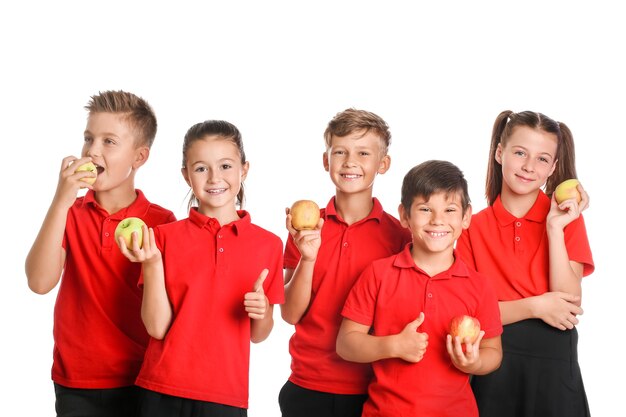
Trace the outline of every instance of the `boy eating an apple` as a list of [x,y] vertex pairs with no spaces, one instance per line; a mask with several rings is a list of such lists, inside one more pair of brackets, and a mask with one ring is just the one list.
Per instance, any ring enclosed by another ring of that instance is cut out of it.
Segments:
[[[404,178],[399,213],[402,224],[412,230],[412,242],[396,255],[375,261],[365,269],[348,296],[342,314],[344,318],[337,339],[337,352],[342,358],[359,363],[372,363],[374,376],[368,390],[369,397],[363,408],[363,416],[478,416],[477,406],[469,382],[469,374],[486,374],[498,368],[502,357],[500,336],[502,332],[497,297],[485,278],[469,268],[456,256],[454,246],[463,229],[469,226],[471,210],[466,180],[458,168],[447,161],[427,161],[411,169]],[[462,337],[449,334],[462,330],[459,325],[473,327],[479,322],[483,326],[474,342],[471,332]],[[469,316],[467,321],[456,317]]]
[[[139,217],[151,227],[176,220],[172,212],[149,202],[141,191],[135,188],[134,179],[137,171],[147,160],[158,126],[152,107],[144,99],[125,91],[106,91],[93,96],[85,108],[88,113],[81,158],[70,156],[63,159],[56,192],[40,230],[26,259],[25,269],[30,289],[39,294],[46,294],[60,282],[54,313],[54,348],[52,374],[55,390],[57,416],[133,416],[136,408],[136,389],[133,385],[141,365],[149,337],[140,318],[142,295],[137,285],[142,265],[129,262],[122,254],[115,241],[114,232],[119,222],[130,216]],[[83,197],[76,197],[80,188],[88,189]]]
[[372,261],[399,252],[410,239],[410,233],[396,218],[384,212],[379,200],[373,197],[373,184],[377,174],[384,174],[390,167],[390,158],[387,153],[391,138],[387,123],[377,115],[364,110],[348,109],[339,113],[330,121],[324,134],[326,147],[323,157],[323,164],[336,188],[336,192],[325,208],[320,209],[320,219],[313,229],[302,226],[296,209],[285,218],[289,234],[284,256],[285,280],[285,302],[280,309],[284,320],[296,327],[290,342],[289,350],[292,358],[291,375],[279,394],[279,403],[283,417],[333,416],[344,417],[360,416],[371,376],[371,365],[346,362],[338,356],[335,348],[337,332],[341,323],[341,310],[348,292],[363,269]]

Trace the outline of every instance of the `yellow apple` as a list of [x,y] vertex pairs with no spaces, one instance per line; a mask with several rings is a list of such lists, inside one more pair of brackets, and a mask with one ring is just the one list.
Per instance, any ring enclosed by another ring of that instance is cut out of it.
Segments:
[[290,209],[290,213],[292,217],[291,223],[295,230],[310,230],[315,229],[320,218],[320,210],[318,205],[313,200],[299,200],[294,202]]
[[570,199],[576,199],[577,204],[582,198],[580,192],[576,189],[579,182],[577,179],[569,179],[564,181],[557,186],[554,191],[555,198],[557,203],[560,204],[564,201]]
[[126,245],[129,250],[133,250],[132,243],[132,233],[137,231],[138,244],[141,249],[143,242],[143,230],[142,228],[145,223],[142,219],[135,217],[127,217],[121,221],[118,225],[115,230],[114,235],[116,242],[118,242],[118,237],[122,236]]
[[474,317],[466,315],[455,316],[450,322],[449,327],[449,334],[453,337],[458,336],[461,342],[464,342],[467,337],[472,344],[477,340],[480,332],[480,322]]
[[92,162],[88,162],[82,165],[81,165],[76,168],[76,172],[85,171],[91,172],[95,175],[92,177],[84,177],[80,180],[92,185],[95,183],[97,175],[97,169],[94,163]]

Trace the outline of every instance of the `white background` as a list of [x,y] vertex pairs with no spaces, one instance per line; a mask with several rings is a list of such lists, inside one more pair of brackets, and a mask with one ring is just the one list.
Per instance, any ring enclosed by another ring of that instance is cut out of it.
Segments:
[[[553,1],[417,2],[332,1],[186,2],[137,1],[77,2],[20,1],[0,5],[0,83],[2,218],[0,297],[0,386],[3,408],[18,416],[54,416],[54,398],[50,374],[52,350],[52,314],[56,290],[42,297],[28,291],[22,265],[55,191],[61,158],[80,154],[89,96],[106,89],[124,89],[145,97],[155,108],[160,128],[148,163],[138,172],[137,185],[151,200],[185,217],[187,188],[180,174],[182,136],[191,125],[206,119],[226,119],[241,128],[251,169],[246,183],[247,207],[256,223],[285,238],[284,208],[296,199],[310,198],[325,206],[334,190],[321,164],[324,126],[338,112],[352,106],[373,111],[388,121],[393,135],[391,171],[378,178],[374,191],[388,212],[396,214],[402,177],[413,166],[427,159],[447,159],[457,164],[467,175],[475,210],[484,208],[483,188],[492,123],[500,110],[537,110],[571,126],[576,142],[578,175],[592,199],[585,216],[596,264],[596,273],[585,279],[579,348],[582,371],[593,415],[610,416],[623,407],[621,384],[607,382],[606,377],[621,378],[626,370],[621,355],[626,342],[623,332],[624,273],[618,273],[617,258],[622,252],[624,192],[618,176],[622,175],[625,110],[624,16],[612,2]],[[268,340],[252,349],[249,416],[278,416],[277,395],[289,374],[288,339],[293,330],[275,312],[276,328]]]

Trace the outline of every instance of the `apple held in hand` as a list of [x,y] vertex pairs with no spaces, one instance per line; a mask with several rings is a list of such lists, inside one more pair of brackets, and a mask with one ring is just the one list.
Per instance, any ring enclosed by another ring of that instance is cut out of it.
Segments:
[[141,249],[143,242],[143,230],[142,228],[145,224],[143,220],[139,218],[135,217],[129,217],[122,220],[118,225],[115,230],[114,235],[116,243],[121,235],[122,236],[126,245],[129,250],[132,250],[132,233],[137,231],[138,244]]
[[564,181],[557,186],[554,191],[554,195],[557,203],[560,204],[564,201],[570,199],[575,199],[578,204],[582,198],[580,192],[576,189],[579,182],[577,179],[569,179]]
[[294,202],[290,209],[290,213],[292,217],[291,222],[294,229],[299,230],[310,230],[315,229],[320,218],[320,210],[317,204],[311,200],[299,200]]
[[456,316],[450,321],[449,328],[449,333],[453,338],[458,336],[461,342],[464,342],[467,337],[472,344],[477,340],[480,332],[480,322],[474,317],[466,315],[459,315],[461,316]]
[[96,165],[92,162],[88,162],[82,165],[81,165],[76,168],[76,172],[85,171],[91,172],[95,175],[92,177],[85,177],[81,178],[81,181],[85,182],[91,185],[95,183],[97,175],[97,170]]

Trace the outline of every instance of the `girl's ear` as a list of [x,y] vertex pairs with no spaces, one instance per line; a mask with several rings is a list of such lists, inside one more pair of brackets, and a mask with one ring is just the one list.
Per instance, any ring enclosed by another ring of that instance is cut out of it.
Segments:
[[249,169],[249,161],[246,161],[242,166],[242,171],[241,182],[242,182],[246,179]]
[[187,169],[188,168],[184,167],[182,168],[181,169],[181,173],[183,176],[187,184],[191,187],[191,185]]
[[495,154],[495,160],[500,164],[502,164],[502,144],[500,143],[498,143]]

